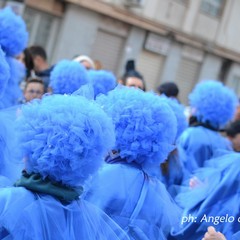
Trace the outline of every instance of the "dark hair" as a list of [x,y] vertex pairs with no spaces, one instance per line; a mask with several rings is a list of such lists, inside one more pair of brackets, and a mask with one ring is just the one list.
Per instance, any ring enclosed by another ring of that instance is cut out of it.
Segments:
[[133,77],[137,78],[141,80],[143,84],[143,90],[144,92],[146,88],[145,86],[145,82],[143,76],[138,72],[134,70],[131,70],[127,72],[123,75],[122,79],[123,83],[123,85],[126,85],[127,79],[131,77]]
[[239,132],[240,134],[240,120],[237,120],[231,123],[227,126],[225,131],[226,131],[227,136],[231,137],[235,137]]
[[164,94],[168,97],[177,97],[179,92],[178,86],[173,82],[166,82],[162,84],[157,88],[157,89],[160,94]]
[[43,47],[35,45],[30,47],[29,46],[29,50],[33,58],[37,56],[39,56],[45,60],[47,60],[47,56],[46,52]]
[[38,78],[34,77],[36,78],[28,78],[26,81],[25,90],[29,84],[32,83],[38,83],[43,85],[44,88],[44,83],[42,79]]
[[29,49],[27,47],[26,50],[25,48],[23,52],[24,56],[24,61],[26,68],[27,72],[26,75],[27,79],[29,76],[30,78],[31,72],[34,68],[33,58],[31,53]]

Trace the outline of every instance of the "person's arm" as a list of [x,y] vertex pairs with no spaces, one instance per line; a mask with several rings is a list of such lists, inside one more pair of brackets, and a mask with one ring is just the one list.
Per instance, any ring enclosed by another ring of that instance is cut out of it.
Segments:
[[202,240],[227,240],[223,234],[219,232],[216,232],[215,228],[211,226],[207,228],[209,229],[208,230],[205,234]]

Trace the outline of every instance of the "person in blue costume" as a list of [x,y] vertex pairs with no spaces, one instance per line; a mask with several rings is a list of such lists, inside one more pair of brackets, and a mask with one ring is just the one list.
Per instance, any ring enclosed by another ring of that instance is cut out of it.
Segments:
[[173,239],[181,240],[185,239],[194,240],[201,240],[209,226],[214,226],[216,230],[223,233],[227,239],[234,239],[233,237],[239,236],[240,202],[240,195],[239,191],[240,181],[239,167],[240,155],[237,153],[224,152],[221,157],[210,159],[204,168],[200,168],[194,173],[198,180],[198,184],[192,189],[188,189],[184,192],[180,193],[176,198],[177,203],[184,209],[184,213],[182,217],[182,229],[179,231],[172,231]]
[[[165,185],[169,192],[174,198],[177,193],[178,189],[178,188],[185,180],[189,178],[189,172],[185,169],[184,165],[187,158],[184,151],[180,146],[176,146],[176,149],[170,153],[166,161],[161,164],[161,168],[159,178]],[[179,137],[180,137],[182,133],[187,127],[187,120],[184,114],[184,110],[183,106],[178,103],[175,99],[168,98],[164,96],[159,97],[168,104],[174,113],[176,117],[177,121],[177,132],[175,140],[175,143]]]
[[51,89],[54,94],[71,94],[76,91],[84,85],[88,84],[89,82],[89,77],[86,69],[80,64],[76,62],[68,60],[61,60],[60,62],[56,64],[50,76],[50,83],[49,85]]
[[233,117],[237,103],[237,98],[233,91],[224,86],[221,82],[211,80],[200,82],[189,96],[191,106],[193,110],[193,115],[197,121],[182,134],[177,143],[185,150],[188,157],[186,164],[186,168],[191,172],[200,167],[204,167],[205,161],[217,155],[218,149],[232,150],[230,142],[225,138],[221,136],[219,132]]
[[26,165],[21,178],[15,183],[15,187],[2,188],[0,192],[0,239],[29,240],[69,239],[73,240],[77,239],[92,240],[118,239],[128,240],[127,236],[121,228],[99,209],[83,200],[80,196],[84,190],[82,187],[86,179],[100,167],[107,152],[114,144],[115,138],[113,125],[110,119],[96,103],[80,96],[58,95],[52,95],[23,106],[21,114],[17,120],[17,134],[22,155],[25,159]]
[[19,99],[23,96],[19,85],[22,78],[25,71],[23,64],[18,61],[14,58],[22,52],[26,48],[28,40],[28,35],[25,23],[22,18],[14,13],[10,7],[6,7],[0,11],[0,45],[5,53],[6,55],[6,59],[10,67],[10,77],[5,90],[1,102],[1,108],[11,107],[17,104]]
[[177,128],[176,119],[170,107],[157,96],[151,93],[146,93],[139,89],[123,87],[118,87],[108,93],[107,96],[103,95],[97,98],[97,101],[102,107],[112,118],[115,125],[116,143],[112,151],[106,159],[106,164],[91,181],[86,184],[88,188],[84,197],[86,199],[102,209],[128,233],[130,239],[148,240],[161,240],[166,239],[172,227],[175,228],[180,217],[181,212],[172,199],[163,184],[155,177],[147,173],[150,168],[159,168],[160,163],[166,160],[168,155],[175,147],[173,144],[176,136]]
[[[6,177],[5,174],[6,165],[5,161],[8,159],[7,154],[8,152],[6,146],[6,141],[7,136],[6,131],[6,125],[5,120],[1,115],[1,111],[0,113],[0,186],[7,184],[9,184],[9,182]],[[6,61],[4,52],[3,52],[1,48],[0,49],[0,103],[4,91],[7,85],[7,83],[10,77],[10,71],[9,66]]]

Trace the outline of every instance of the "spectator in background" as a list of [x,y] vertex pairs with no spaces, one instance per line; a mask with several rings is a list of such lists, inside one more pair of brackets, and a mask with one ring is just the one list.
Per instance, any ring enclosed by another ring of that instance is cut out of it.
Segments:
[[125,72],[123,76],[119,81],[119,83],[129,87],[135,87],[143,90],[144,92],[146,89],[144,79],[142,75],[137,71],[135,69],[135,64],[134,60],[130,60],[126,63]]
[[41,98],[44,93],[44,84],[42,80],[37,78],[32,78],[27,81],[24,90],[24,94],[25,102],[28,102],[34,99],[41,99]]
[[44,83],[45,91],[47,91],[50,79],[50,74],[54,67],[50,67],[47,61],[47,56],[46,52],[43,47],[39,46],[31,46],[29,49],[30,52],[33,59],[35,74],[36,72],[36,76],[42,79]]
[[237,106],[234,118],[234,120],[240,120],[240,99],[238,99],[238,106]]
[[163,94],[167,97],[170,98],[176,99],[178,101],[179,88],[178,87],[174,82],[166,82],[164,83],[163,83],[157,88],[158,92],[160,95]]
[[89,57],[84,55],[80,55],[76,57],[73,59],[73,61],[81,63],[87,70],[91,69],[95,69],[95,65],[93,60]]
[[98,60],[94,60],[95,69],[98,70],[104,69],[103,68],[103,67],[102,63]]

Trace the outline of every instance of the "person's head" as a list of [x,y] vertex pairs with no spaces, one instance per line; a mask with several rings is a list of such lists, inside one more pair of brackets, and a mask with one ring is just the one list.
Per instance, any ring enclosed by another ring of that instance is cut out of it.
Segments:
[[232,143],[233,149],[238,152],[240,152],[240,120],[237,120],[233,122],[228,125],[226,129],[226,134],[228,138]]
[[31,55],[33,59],[34,66],[34,70],[37,72],[40,72],[45,70],[49,68],[49,66],[47,62],[47,56],[46,52],[43,47],[39,46],[35,45],[37,46],[33,46],[29,47],[29,50]]
[[171,98],[176,98],[178,97],[179,89],[177,85],[173,82],[164,82],[166,83],[162,83],[157,89],[159,94],[163,94],[168,97]]
[[238,99],[238,105],[237,105],[234,117],[234,120],[240,120],[240,99]]
[[176,118],[170,107],[157,96],[152,93],[147,93],[135,88],[118,87],[108,93],[107,96],[101,94],[97,99],[97,101],[112,118],[115,125],[116,143],[115,147],[113,150],[119,154],[121,158],[126,160],[128,163],[135,162],[143,166],[159,166],[160,163],[166,160],[169,153],[175,148],[173,145],[177,131],[177,125]]
[[192,115],[196,117],[198,122],[205,123],[203,124],[208,124],[212,127],[219,129],[223,127],[233,118],[237,104],[237,98],[234,92],[230,89],[223,85],[221,82],[212,80],[203,81],[196,85],[191,94],[189,95],[190,105],[193,110],[193,114]]
[[145,83],[142,75],[138,72],[134,70],[130,70],[130,71],[125,73],[120,81],[120,83],[128,87],[133,87],[141,89],[144,91],[145,91]]
[[60,183],[67,186],[76,187],[83,184],[90,174],[96,172],[103,162],[104,157],[114,144],[115,138],[113,125],[110,118],[104,112],[94,101],[90,101],[85,98],[80,96],[60,95],[54,95],[46,96],[40,101],[33,101],[32,104],[27,104],[23,106],[21,114],[17,121],[16,129],[20,148],[22,155],[25,159],[27,173],[39,173],[43,179],[48,178],[52,181]]
[[89,57],[84,55],[80,55],[76,57],[72,60],[79,63],[84,66],[87,70],[91,69],[95,69],[95,65],[93,60]]
[[28,102],[34,99],[41,99],[43,94],[44,94],[44,84],[42,80],[37,78],[31,78],[27,80],[26,83],[24,90],[24,97],[26,102]]

